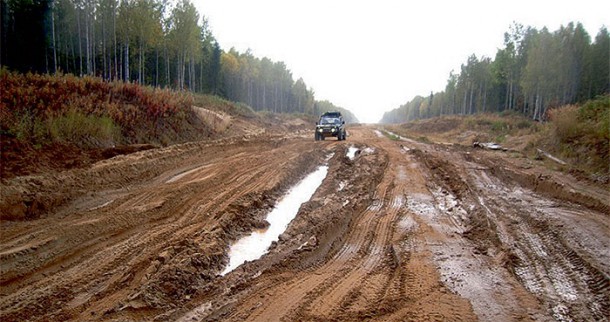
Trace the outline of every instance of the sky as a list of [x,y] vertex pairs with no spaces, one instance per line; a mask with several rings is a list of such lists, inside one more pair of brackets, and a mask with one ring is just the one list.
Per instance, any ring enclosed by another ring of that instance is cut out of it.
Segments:
[[610,28],[610,1],[599,0],[541,1],[534,0],[482,1],[475,0],[457,1],[426,0],[420,1],[377,0],[373,1],[345,0],[193,0],[199,11],[206,19],[221,48],[226,51],[233,47],[240,52],[250,49],[255,56],[284,62],[296,80],[301,77],[314,92],[316,100],[328,100],[334,104],[352,111],[363,124],[379,122],[384,112],[397,108],[417,95],[427,96],[432,92],[443,91],[451,70],[459,73],[460,67],[471,54],[494,58],[496,51],[503,46],[504,34],[514,22],[540,29],[545,26],[552,32],[571,22],[581,22],[593,39],[603,25]]

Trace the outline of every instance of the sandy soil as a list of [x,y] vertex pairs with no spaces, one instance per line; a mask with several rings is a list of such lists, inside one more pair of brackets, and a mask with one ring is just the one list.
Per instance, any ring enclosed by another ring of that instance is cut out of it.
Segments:
[[[128,320],[231,321],[474,321],[607,321],[610,314],[610,211],[608,189],[545,168],[513,152],[489,151],[456,145],[422,143],[406,140],[393,141],[377,134],[374,127],[351,126],[348,141],[313,141],[313,133],[271,133],[178,145],[118,156],[81,169],[13,178],[2,183],[0,209],[9,220],[0,221],[0,321]],[[266,255],[223,276],[219,274],[227,263],[229,245],[254,230],[266,228],[265,215],[286,191],[331,156],[327,178]],[[359,148],[352,160],[345,156],[350,147]]]

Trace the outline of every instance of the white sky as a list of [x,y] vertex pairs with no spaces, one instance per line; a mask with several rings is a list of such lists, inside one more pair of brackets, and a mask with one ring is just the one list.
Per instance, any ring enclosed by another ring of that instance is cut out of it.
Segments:
[[266,56],[274,61],[284,61],[296,81],[300,76],[313,91],[317,100],[328,100],[355,113],[361,122],[373,123],[380,120],[384,112],[398,107],[418,95],[427,96],[432,92],[444,90],[450,71],[459,72],[460,66],[472,54],[494,58],[497,49],[503,47],[503,36],[513,21],[540,29],[545,26],[554,31],[572,21],[582,23],[593,39],[602,26],[610,27],[610,1],[598,0],[543,1],[531,0],[506,0],[499,2],[478,0],[458,1],[427,0],[423,1],[401,1],[379,0],[372,1],[322,0],[192,0],[201,14],[207,18],[213,33],[224,50],[234,47],[241,52],[251,49],[254,55],[261,58]]

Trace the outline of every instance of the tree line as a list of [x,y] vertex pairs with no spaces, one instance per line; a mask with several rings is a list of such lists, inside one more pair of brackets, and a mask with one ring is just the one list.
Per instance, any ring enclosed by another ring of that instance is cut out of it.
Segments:
[[410,101],[396,109],[385,113],[381,121],[385,123],[397,123],[449,114],[459,114],[463,115],[488,112],[516,111],[537,120],[544,120],[550,108],[585,101],[610,92],[610,36],[606,27],[602,27],[593,41],[581,23],[570,23],[551,33],[546,27],[540,30],[514,23],[504,35],[504,48],[498,49],[494,59],[470,55],[458,74],[451,72],[444,90],[436,93],[431,92],[429,96],[417,96]]
[[314,92],[301,78],[295,81],[290,71],[284,63],[256,57],[249,50],[242,54],[233,48],[225,52],[214,37],[205,18],[201,16],[190,0],[3,0],[1,4],[2,20],[0,65],[16,71],[44,73],[66,73],[82,76],[94,76],[109,80],[116,80],[216,95],[247,104],[257,111],[264,110],[279,112],[318,114],[318,105],[328,107],[327,102],[316,102]]

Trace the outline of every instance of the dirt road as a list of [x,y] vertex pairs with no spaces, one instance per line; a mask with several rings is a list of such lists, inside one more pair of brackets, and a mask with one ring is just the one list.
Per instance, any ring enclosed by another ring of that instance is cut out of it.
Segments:
[[[314,142],[312,133],[237,138],[173,146],[116,157],[87,168],[50,175],[15,178],[3,185],[3,210],[27,212],[40,217],[25,221],[2,221],[0,240],[0,317],[1,321],[43,320],[320,321],[406,321],[607,321],[610,314],[610,212],[607,187],[594,186],[557,172],[546,170],[533,161],[510,152],[477,150],[469,147],[390,140],[373,127],[355,126],[347,141]],[[260,260],[250,262],[221,277],[229,245],[252,230],[265,228],[264,216],[290,187],[325,161],[329,165],[328,175],[310,201],[305,203],[287,230]],[[349,147],[359,148],[353,160],[345,156]]]

